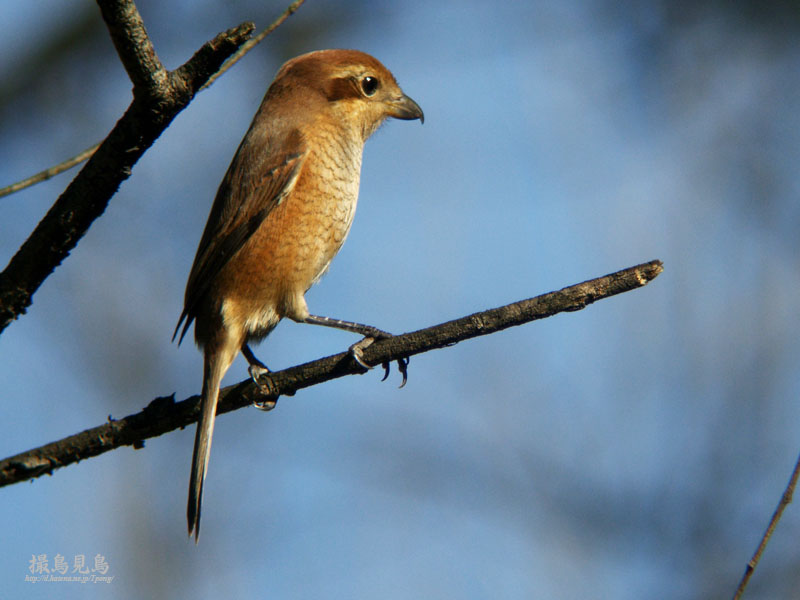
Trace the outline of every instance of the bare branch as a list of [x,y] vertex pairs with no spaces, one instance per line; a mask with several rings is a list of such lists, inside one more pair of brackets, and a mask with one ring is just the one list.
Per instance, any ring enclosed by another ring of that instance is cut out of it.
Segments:
[[168,73],[160,61],[145,29],[144,24],[133,0],[98,0],[99,7],[121,61],[134,85],[134,94],[141,93],[152,94],[156,96],[162,94],[168,84]]
[[[566,311],[577,311],[598,300],[641,287],[659,275],[663,269],[661,261],[656,260],[533,298],[478,313],[425,329],[378,341],[365,349],[363,357],[368,364],[382,364],[532,321]],[[188,425],[196,421],[199,415],[199,396],[194,396],[177,403],[172,396],[154,399],[143,411],[43,446],[0,461],[0,487],[51,473],[56,469],[125,445],[141,448],[145,440]],[[291,396],[298,390],[326,381],[347,375],[364,373],[347,352],[268,374],[265,382],[273,392],[272,397],[279,395]],[[268,398],[251,379],[221,390],[218,414],[229,412]]]
[[295,13],[306,0],[294,0],[277,19],[261,32],[247,41],[229,58],[218,72],[211,76],[201,89],[204,89],[210,86],[223,74],[237,62],[247,53],[274,31],[278,27],[290,16]]
[[[123,58],[136,84],[138,79],[147,79],[144,85],[156,85],[145,92],[134,89],[134,100],[92,157],[62,194],[0,274],[0,333],[31,304],[32,295],[75,246],[97,217],[101,215],[121,183],[130,176],[132,167],[206,82],[251,34],[254,28],[253,23],[246,23],[218,35],[199,50],[188,62],[165,78],[155,75],[148,79],[142,75],[141,70],[156,61],[155,54],[147,51]],[[101,2],[101,6],[123,6],[125,10],[119,9],[104,17],[114,21],[112,34],[116,39],[120,31],[132,31],[139,36],[146,35],[131,1],[121,3]],[[129,49],[115,39],[118,51],[124,55]],[[129,24],[117,22],[126,18],[133,19]]]
[[83,162],[92,156],[99,147],[101,143],[98,143],[63,162],[48,168],[34,175],[4,187],[0,189],[0,198],[17,192],[47,180]]
[[786,507],[792,502],[793,496],[800,474],[800,456],[798,458],[788,484],[784,491],[780,501],[766,529],[754,554],[748,563],[741,580],[733,596],[733,600],[738,600],[742,596],[755,569]]
[[[275,21],[255,36],[245,42],[224,62],[222,67],[215,73],[200,87],[198,91],[206,89],[245,55],[268,36],[301,6],[305,0],[294,0]],[[0,188],[0,198],[17,192],[49,179],[88,159],[99,147],[100,142],[65,161],[27,178],[4,187]],[[132,79],[135,75],[130,75]]]

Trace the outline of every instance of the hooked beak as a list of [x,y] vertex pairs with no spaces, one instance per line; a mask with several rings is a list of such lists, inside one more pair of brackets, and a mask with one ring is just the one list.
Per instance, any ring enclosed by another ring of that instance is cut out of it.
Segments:
[[418,119],[424,124],[424,115],[422,110],[418,104],[412,99],[405,95],[403,95],[398,98],[389,100],[386,103],[388,110],[387,112],[389,116],[404,120],[411,120]]

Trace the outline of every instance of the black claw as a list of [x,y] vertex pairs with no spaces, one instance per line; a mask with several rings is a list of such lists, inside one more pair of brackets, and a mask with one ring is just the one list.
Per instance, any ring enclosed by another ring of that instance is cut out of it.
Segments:
[[402,381],[398,389],[403,388],[407,382],[408,378],[407,368],[410,361],[410,357],[403,357],[397,361],[398,365],[398,369],[402,375]]
[[[398,367],[398,369],[402,376],[402,381],[399,387],[400,388],[404,387],[407,382],[408,378],[408,374],[407,370],[410,359],[409,357],[403,357],[396,360]],[[390,362],[385,362],[381,364],[385,371],[384,376],[381,381],[385,381],[388,377],[390,373]]]

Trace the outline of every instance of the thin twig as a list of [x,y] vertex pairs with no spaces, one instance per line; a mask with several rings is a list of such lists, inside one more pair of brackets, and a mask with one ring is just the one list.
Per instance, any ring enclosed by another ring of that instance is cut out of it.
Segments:
[[[101,144],[97,143],[93,146],[74,156],[58,164],[20,181],[0,188],[0,198],[7,196],[49,179],[89,159]],[[230,68],[278,27],[303,4],[306,0],[294,0],[279,17],[265,29],[242,45],[223,65],[220,70],[209,79],[198,91],[202,91],[214,83],[218,77]]]
[[762,537],[758,546],[747,566],[734,595],[732,600],[739,600],[744,592],[753,573],[785,509],[792,501],[794,492],[800,473],[800,456],[799,456],[787,486],[784,491],[777,507],[773,514],[768,526]]
[[0,189],[0,198],[14,193],[49,179],[83,162],[92,156],[101,143],[96,144],[73,157],[18,182],[11,184]]
[[[566,311],[577,311],[596,301],[641,287],[659,275],[663,269],[661,261],[655,260],[553,292],[437,325],[429,328],[377,341],[364,350],[363,357],[368,364],[375,365],[389,363],[434,349],[449,346],[464,340],[491,333]],[[141,412],[102,425],[0,461],[0,487],[51,473],[56,469],[125,445],[141,448],[145,440],[191,424],[198,419],[200,399],[197,395],[177,403],[171,396],[155,399]],[[364,372],[347,351],[336,355],[268,374],[262,382],[273,392],[267,397],[251,379],[222,390],[217,413],[221,414],[281,395],[293,395],[296,391],[331,379]]]
[[201,90],[205,89],[213,84],[219,76],[223,74],[258,44],[276,29],[303,4],[306,0],[294,0],[277,19],[261,32],[244,43],[223,65],[218,72],[211,77],[204,85]]

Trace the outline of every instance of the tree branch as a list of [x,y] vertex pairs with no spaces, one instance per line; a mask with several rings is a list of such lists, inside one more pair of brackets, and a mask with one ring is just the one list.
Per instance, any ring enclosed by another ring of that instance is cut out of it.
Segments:
[[187,106],[195,94],[252,33],[254,24],[246,23],[222,33],[206,44],[184,65],[172,72],[164,71],[148,38],[133,0],[98,0],[118,52],[134,84],[133,102],[91,158],[59,198],[0,274],[0,333],[30,306],[33,294],[75,246],[91,225],[104,211],[112,197],[138,160],[168,126],[177,114]]
[[[201,91],[209,87],[223,74],[278,27],[302,5],[305,0],[294,0],[276,20],[258,34],[249,39],[236,50],[223,64],[197,91]],[[100,142],[72,157],[60,163],[19,181],[0,188],[0,198],[17,192],[47,180],[87,160],[100,146]]]
[[757,566],[764,551],[785,509],[793,501],[793,496],[800,474],[800,457],[798,457],[788,483],[764,533],[755,552],[746,567],[745,571],[733,596],[733,600],[739,600],[744,592],[754,571]]
[[169,88],[169,74],[163,66],[157,55],[133,0],[97,0],[100,10],[120,59],[134,85],[134,96],[138,93],[152,94],[155,99]]
[[99,142],[76,155],[56,165],[50,167],[33,175],[7,186],[0,188],[0,199],[4,196],[12,194],[52,178],[69,169],[85,161],[93,155],[100,146]]
[[[364,360],[369,364],[382,364],[532,321],[566,311],[577,311],[596,301],[644,286],[664,270],[661,261],[656,260],[533,298],[471,315],[421,330],[378,341],[364,350]],[[51,473],[56,469],[125,445],[142,448],[145,440],[188,425],[196,421],[199,415],[199,395],[176,403],[173,395],[155,399],[141,412],[102,425],[0,461],[0,487]],[[345,352],[269,374],[267,383],[274,393],[267,397],[251,379],[222,389],[217,414],[226,413],[278,395],[292,396],[297,390],[347,375],[363,373],[363,369]]]
[[223,74],[247,53],[262,41],[276,29],[290,16],[295,13],[306,0],[294,0],[275,21],[273,21],[270,25],[247,41],[234,53],[216,73],[211,76],[201,89],[205,89],[211,85]]

